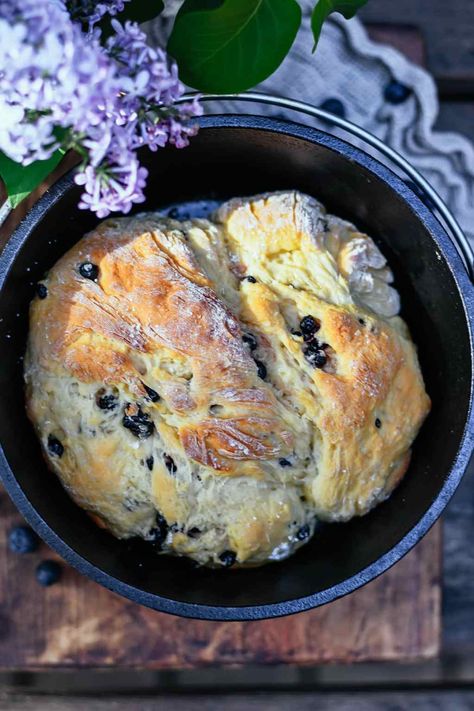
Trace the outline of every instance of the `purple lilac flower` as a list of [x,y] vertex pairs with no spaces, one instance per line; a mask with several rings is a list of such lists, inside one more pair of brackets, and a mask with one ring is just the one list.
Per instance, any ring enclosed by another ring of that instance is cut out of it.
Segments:
[[[118,91],[117,71],[96,40],[88,42],[79,27],[73,23],[60,3],[52,0],[42,3],[32,0],[13,1],[9,9],[14,19],[12,24],[0,17],[0,95],[2,99],[2,114],[8,118],[0,124],[0,148],[12,159],[26,164],[49,157],[59,147],[53,131],[56,127],[73,128],[77,132],[83,132],[102,121],[108,112],[113,113]],[[0,7],[2,13],[5,2]]]
[[[62,140],[65,147],[74,146],[85,158],[76,179],[77,183],[84,186],[80,207],[91,209],[101,218],[116,210],[129,211],[133,203],[142,202],[147,172],[139,163],[135,151],[143,145],[155,150],[169,142],[178,147],[184,147],[197,130],[188,120],[202,112],[197,100],[178,109],[173,103],[183,94],[184,88],[178,78],[176,65],[169,63],[163,50],[150,48],[137,23],[111,21],[115,34],[101,47],[99,30],[89,31],[106,12],[112,15],[121,10],[125,0],[112,0],[95,4],[90,0],[69,0],[68,7],[74,6],[73,16],[80,21],[71,21],[63,0],[0,0],[0,147],[12,160],[26,164],[51,156]],[[89,32],[84,34],[80,23],[86,18],[76,13],[85,9],[93,11],[88,17]],[[58,127],[66,138],[58,138]]]
[[113,56],[126,73],[123,84],[126,93],[122,98],[116,122],[123,125],[129,124],[130,145],[135,148],[147,145],[152,151],[162,147],[169,141],[178,147],[188,146],[189,137],[195,135],[197,127],[184,122],[195,116],[201,115],[202,109],[197,99],[180,107],[179,112],[172,108],[173,103],[184,94],[184,88],[178,77],[176,64],[169,64],[166,54],[161,49],[153,49],[147,44],[146,36],[136,23],[127,22],[123,26],[116,20],[111,20],[115,34],[109,38],[106,45],[108,53]]
[[96,2],[96,0],[67,0],[66,4],[72,18],[77,21],[84,23],[88,25],[88,33],[92,33],[94,26],[103,19],[106,14],[113,16],[122,11],[129,0],[102,0],[102,2]]
[[80,209],[89,209],[95,212],[100,219],[107,216],[113,211],[129,212],[133,203],[140,203],[145,200],[143,191],[148,173],[147,169],[140,166],[135,153],[130,153],[125,160],[114,164],[110,163],[106,164],[102,167],[94,167],[90,164],[81,172],[76,175],[75,182],[79,185],[84,185],[84,190],[79,205]]

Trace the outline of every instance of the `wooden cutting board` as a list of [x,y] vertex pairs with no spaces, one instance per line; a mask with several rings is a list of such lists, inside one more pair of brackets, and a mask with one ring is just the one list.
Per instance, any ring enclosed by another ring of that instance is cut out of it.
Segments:
[[20,556],[7,551],[6,541],[9,528],[22,520],[4,491],[0,488],[0,669],[31,670],[42,668],[116,667],[154,669],[186,668],[208,665],[262,664],[308,664],[376,660],[407,660],[432,657],[438,654],[440,642],[441,563],[440,550],[441,530],[438,524],[417,547],[393,568],[361,590],[322,608],[285,618],[254,622],[214,622],[187,620],[148,610],[117,596],[65,566],[62,581],[49,588],[40,588],[35,579],[35,568],[42,558],[57,558],[44,544],[37,553]]

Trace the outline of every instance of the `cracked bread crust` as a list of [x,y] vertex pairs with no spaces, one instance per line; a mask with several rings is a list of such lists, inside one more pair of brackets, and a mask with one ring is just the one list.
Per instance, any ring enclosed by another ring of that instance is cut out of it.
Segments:
[[[32,301],[25,371],[28,412],[41,440],[46,458],[73,498],[118,537],[140,536],[154,541],[163,552],[188,556],[206,565],[254,565],[287,556],[311,537],[317,518],[337,521],[363,514],[389,495],[408,467],[410,446],[429,408],[415,350],[403,321],[397,317],[398,301],[385,260],[373,242],[348,223],[329,216],[316,200],[293,191],[228,201],[210,220],[177,221],[155,214],[106,220],[57,262],[44,281],[48,296]],[[84,278],[79,267],[86,262],[98,266],[97,280]],[[301,334],[300,320],[310,315],[318,332]],[[52,436],[65,448],[61,456],[47,444]]]

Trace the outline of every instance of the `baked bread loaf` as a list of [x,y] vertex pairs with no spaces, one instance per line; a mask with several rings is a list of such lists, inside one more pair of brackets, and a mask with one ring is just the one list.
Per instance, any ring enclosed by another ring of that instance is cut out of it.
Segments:
[[295,191],[228,201],[210,220],[197,219],[181,222],[155,214],[105,220],[58,261],[38,287],[38,295],[32,302],[25,372],[28,413],[41,440],[46,459],[74,500],[119,538],[139,536],[153,542],[161,552],[188,556],[203,565],[253,565],[286,557],[311,537],[317,520],[342,521],[363,514],[389,495],[407,469],[411,445],[430,407],[415,350],[404,322],[398,316],[399,302],[386,261],[372,240],[350,224],[328,214],[317,200]]

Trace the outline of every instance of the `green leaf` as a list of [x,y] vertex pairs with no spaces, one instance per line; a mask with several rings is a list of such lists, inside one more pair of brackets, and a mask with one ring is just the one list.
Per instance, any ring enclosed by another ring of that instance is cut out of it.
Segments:
[[[164,9],[164,5],[163,0],[130,0],[125,3],[123,10],[115,16],[123,24],[126,20],[142,23],[153,19],[159,15]],[[114,33],[111,23],[111,18],[108,14],[100,24],[102,31],[102,39],[105,39]]]
[[301,22],[301,10],[296,0],[186,0],[178,13],[168,45],[168,51],[177,60],[181,81],[200,91],[222,93],[243,91],[261,82],[276,70],[288,52],[294,40]]
[[13,161],[0,151],[0,176],[4,181],[7,192],[9,205],[13,208],[17,207],[49,174],[59,163],[65,152],[59,149],[48,159],[41,161],[37,161],[27,166],[22,165]]
[[313,53],[319,40],[323,24],[330,14],[334,12],[339,12],[347,19],[352,18],[360,8],[366,4],[368,0],[318,0],[314,8],[311,19],[311,25],[314,38],[314,42]]

